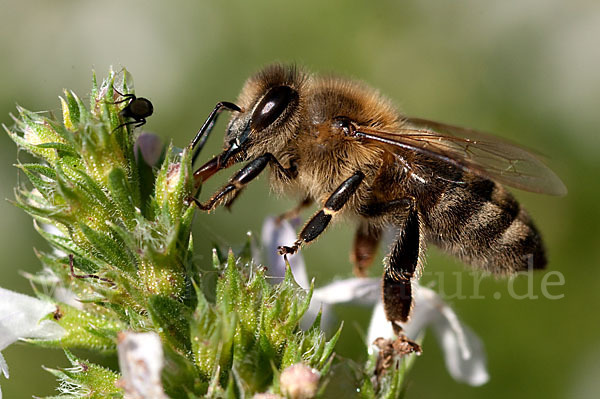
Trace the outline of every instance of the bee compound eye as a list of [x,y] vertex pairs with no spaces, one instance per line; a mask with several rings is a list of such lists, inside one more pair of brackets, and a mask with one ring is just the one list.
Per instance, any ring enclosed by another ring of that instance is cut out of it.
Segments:
[[250,126],[252,130],[259,131],[264,129],[271,125],[286,109],[291,104],[295,103],[298,99],[298,94],[295,90],[288,86],[279,86],[269,90],[265,96],[261,100],[256,107],[252,115]]

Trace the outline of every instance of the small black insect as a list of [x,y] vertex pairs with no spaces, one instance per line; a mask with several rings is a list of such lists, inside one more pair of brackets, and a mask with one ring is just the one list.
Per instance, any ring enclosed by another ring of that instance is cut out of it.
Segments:
[[150,100],[141,97],[137,97],[133,94],[123,94],[113,88],[123,99],[115,102],[112,104],[119,104],[128,101],[130,102],[123,108],[119,114],[121,117],[133,119],[132,121],[122,123],[114,129],[116,130],[126,125],[135,124],[134,127],[140,127],[146,123],[146,118],[153,114],[153,106]]

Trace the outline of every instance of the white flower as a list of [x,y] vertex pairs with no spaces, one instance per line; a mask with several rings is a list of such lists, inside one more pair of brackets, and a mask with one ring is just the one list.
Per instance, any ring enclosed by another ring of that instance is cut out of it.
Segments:
[[[486,367],[486,356],[482,342],[469,328],[461,323],[456,314],[433,290],[414,284],[414,297],[415,305],[409,322],[402,324],[405,334],[412,339],[417,339],[424,331],[426,327],[431,326],[443,350],[447,369],[454,379],[475,386],[485,384],[490,379]],[[385,316],[381,295],[381,278],[351,278],[336,281],[314,291],[308,318],[313,317],[319,305],[323,307],[323,321],[327,320],[327,312],[330,306],[340,303],[352,303],[367,306],[375,306],[368,332],[367,344],[373,349],[372,344],[377,337],[391,338],[395,336],[391,324]],[[296,234],[290,224],[286,222],[276,225],[273,218],[268,218],[263,226],[263,242],[269,263],[269,272],[282,279],[285,269],[285,264],[281,256],[277,255],[277,245],[288,245],[296,240]],[[305,289],[307,285],[300,284],[300,279],[307,284],[307,277],[304,263],[300,255],[297,254],[290,258],[293,274],[301,286]]]
[[[296,240],[296,233],[293,227],[287,220],[277,223],[274,217],[268,217],[264,222],[262,229],[261,236],[262,244],[265,249],[265,256],[267,268],[267,274],[272,278],[274,283],[282,282],[285,275],[286,264],[282,256],[278,254],[277,249],[278,246],[288,245]],[[299,286],[305,289],[309,289],[309,282],[304,261],[300,253],[287,256],[288,261],[294,277]]]
[[[61,326],[50,320],[39,320],[56,310],[55,304],[8,290],[0,287],[0,351],[4,349],[19,339],[55,340],[61,338],[65,331]],[[8,368],[5,360],[0,352],[0,372],[7,378],[9,378]],[[0,390],[0,399],[2,395]]]
[[[478,336],[469,328],[461,323],[456,314],[439,296],[436,292],[428,288],[416,285],[414,291],[414,298],[415,305],[409,322],[402,324],[404,332],[409,338],[416,340],[427,326],[431,326],[444,353],[447,370],[455,380],[463,382],[473,386],[478,386],[485,383],[490,379],[486,367],[486,356],[483,344]],[[395,336],[390,322],[386,318],[381,300],[377,300],[369,328],[367,341],[370,345],[377,337],[391,338]],[[322,294],[315,292],[318,297]],[[379,280],[376,287],[380,287]],[[329,301],[334,300],[330,296]]]
[[118,338],[118,343],[117,347],[119,360],[120,369],[123,377],[119,380],[118,385],[125,390],[125,397],[130,399],[139,398],[150,398],[161,399],[166,398],[163,389],[161,378],[161,373],[164,365],[163,350],[161,342],[158,334],[152,332],[144,333],[120,332]]

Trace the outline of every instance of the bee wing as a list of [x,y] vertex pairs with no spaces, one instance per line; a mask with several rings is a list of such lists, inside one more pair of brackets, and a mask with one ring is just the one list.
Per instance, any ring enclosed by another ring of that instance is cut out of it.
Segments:
[[557,175],[546,166],[542,162],[538,157],[523,148],[487,134],[470,129],[462,128],[419,118],[407,118],[405,126],[396,132],[385,132],[361,126],[356,127],[357,136],[369,140],[373,140],[409,150],[423,155],[443,161],[470,172],[522,190],[553,195],[565,195],[567,191],[566,187]]

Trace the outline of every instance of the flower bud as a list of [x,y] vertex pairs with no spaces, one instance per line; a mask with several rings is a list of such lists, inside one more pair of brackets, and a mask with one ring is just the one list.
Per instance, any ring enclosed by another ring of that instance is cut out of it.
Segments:
[[280,389],[283,394],[292,399],[308,399],[314,397],[317,391],[320,375],[318,371],[307,366],[301,363],[297,363],[285,369],[280,376]]

